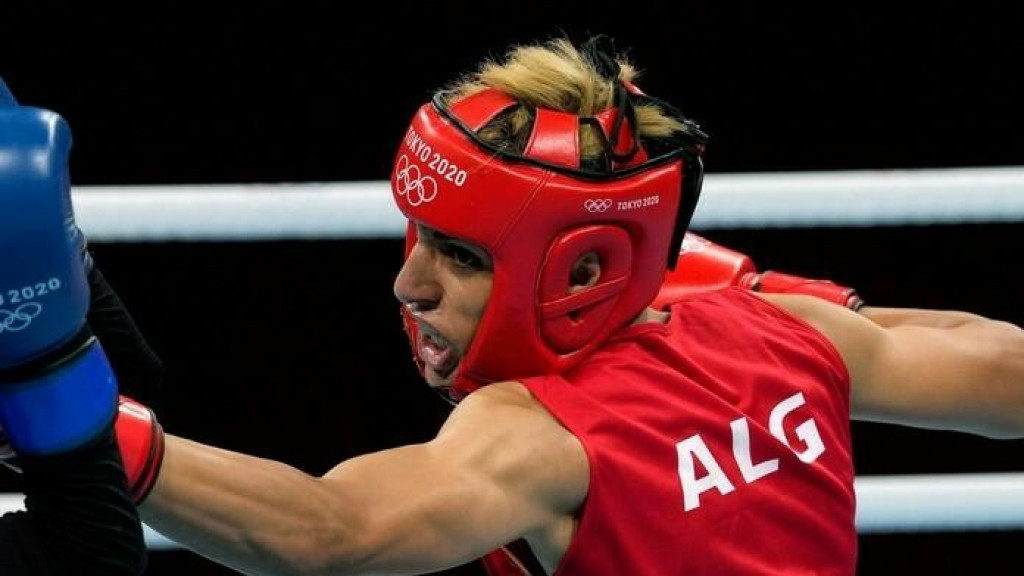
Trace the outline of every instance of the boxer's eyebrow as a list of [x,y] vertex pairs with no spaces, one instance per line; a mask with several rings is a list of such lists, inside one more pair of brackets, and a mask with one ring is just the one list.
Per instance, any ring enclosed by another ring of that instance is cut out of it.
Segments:
[[437,230],[424,226],[420,229],[433,240],[439,242],[453,242],[471,247],[475,245],[472,243],[446,234]]
[[457,248],[466,251],[479,260],[479,270],[493,270],[493,261],[488,251],[472,242],[454,237],[418,223],[417,228],[417,232],[423,240],[440,247]]

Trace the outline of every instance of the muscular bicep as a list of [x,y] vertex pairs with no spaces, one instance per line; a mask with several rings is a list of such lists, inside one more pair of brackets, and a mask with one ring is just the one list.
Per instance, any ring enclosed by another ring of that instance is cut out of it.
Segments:
[[1024,383],[1021,379],[1020,362],[1011,358],[1000,335],[1004,326],[993,322],[979,322],[948,328],[909,325],[884,328],[869,326],[863,330],[872,332],[871,355],[867,357],[854,384],[853,399],[854,416],[867,420],[962,431],[997,437],[1019,435],[1024,421]]
[[973,321],[964,321],[959,315],[956,322],[914,322],[912,318],[901,320],[896,316],[880,324],[843,308],[804,298],[791,302],[784,297],[778,303],[817,327],[834,343],[846,362],[851,378],[851,415],[858,419],[940,429],[956,430],[994,436],[1017,436],[1024,427],[1024,362],[1022,356],[1020,330],[1008,324],[975,317]]
[[358,573],[422,573],[462,564],[553,522],[581,501],[586,489],[585,456],[573,437],[549,418],[519,406],[477,406],[486,402],[465,400],[435,440],[352,459],[336,467],[323,478],[326,487],[347,495],[344,500],[360,507],[361,515]]
[[439,453],[437,446],[425,445],[404,447],[350,460],[336,468],[324,478],[327,487],[346,491],[347,500],[360,508],[358,558],[346,558],[346,565],[356,568],[355,573],[418,573],[451,567],[473,560],[511,540],[544,520],[545,510],[521,494],[508,489],[485,474],[479,474]]

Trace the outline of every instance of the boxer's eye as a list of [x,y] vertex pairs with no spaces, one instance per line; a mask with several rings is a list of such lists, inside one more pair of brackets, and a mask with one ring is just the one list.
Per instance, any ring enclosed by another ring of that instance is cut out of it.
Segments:
[[488,271],[493,270],[492,260],[485,250],[422,225],[417,225],[417,232],[419,240],[425,242],[451,261],[456,268],[467,272]]
[[473,250],[465,246],[453,241],[445,241],[440,244],[439,249],[442,254],[451,259],[457,267],[468,270],[480,271],[489,269],[482,255],[478,254]]

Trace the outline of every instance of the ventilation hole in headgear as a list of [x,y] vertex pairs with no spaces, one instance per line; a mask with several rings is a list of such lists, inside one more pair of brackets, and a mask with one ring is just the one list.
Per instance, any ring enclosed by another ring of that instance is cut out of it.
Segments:
[[[477,137],[500,150],[501,152],[519,155],[523,154],[531,134],[534,115],[530,109],[520,104],[495,115],[493,119],[477,132]],[[517,126],[517,119],[518,115],[525,115],[525,120],[522,126]]]

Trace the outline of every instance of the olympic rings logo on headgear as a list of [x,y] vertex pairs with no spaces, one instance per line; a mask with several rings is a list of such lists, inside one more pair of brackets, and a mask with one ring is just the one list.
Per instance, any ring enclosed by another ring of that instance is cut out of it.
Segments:
[[418,166],[410,162],[407,156],[403,154],[397,161],[396,174],[396,192],[401,196],[405,196],[411,206],[418,206],[424,203],[429,203],[437,196],[438,190],[436,181],[430,176],[422,175]]
[[604,199],[589,199],[584,202],[584,208],[591,213],[602,213],[608,210],[612,204],[612,200],[606,198]]
[[0,333],[6,332],[16,332],[27,328],[35,317],[39,316],[43,308],[41,304],[34,302],[30,302],[21,305],[12,312],[8,310],[0,309]]

